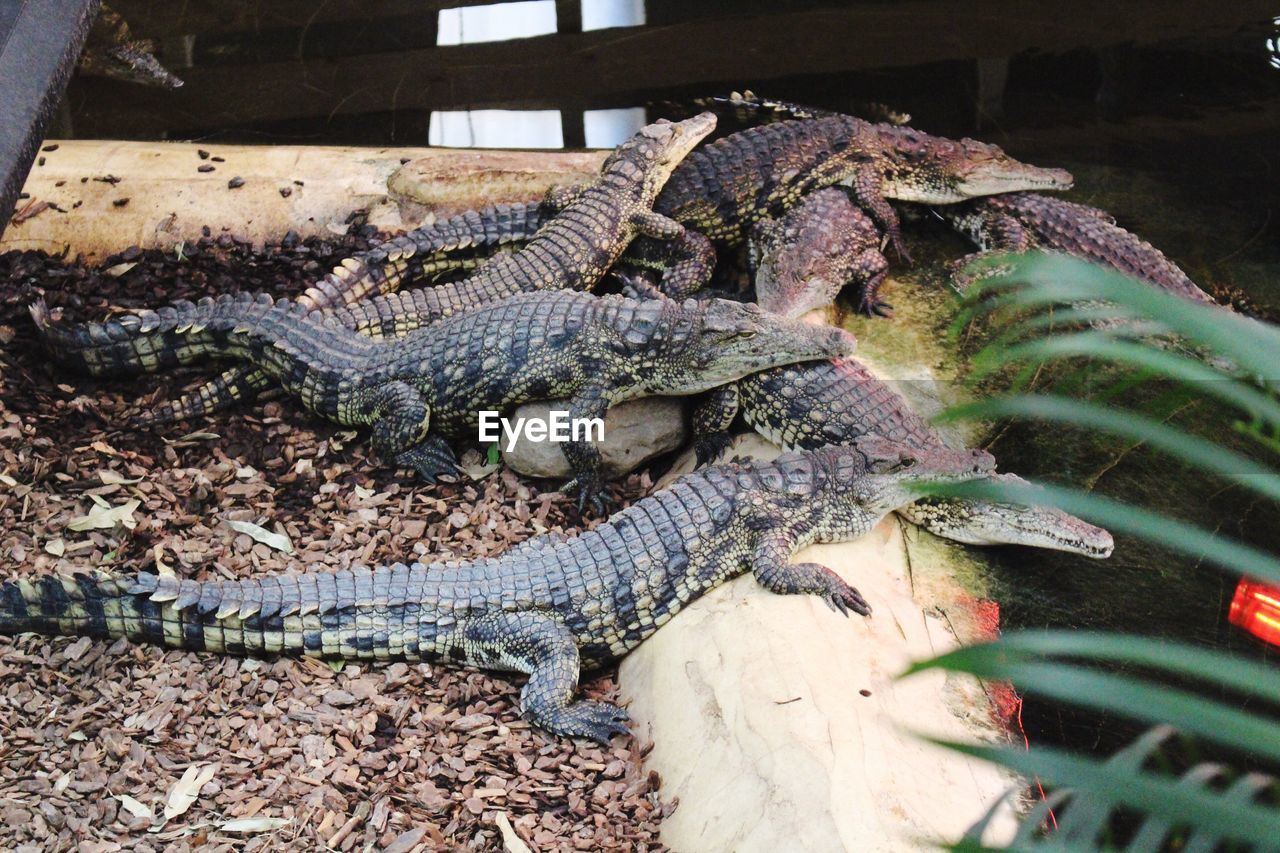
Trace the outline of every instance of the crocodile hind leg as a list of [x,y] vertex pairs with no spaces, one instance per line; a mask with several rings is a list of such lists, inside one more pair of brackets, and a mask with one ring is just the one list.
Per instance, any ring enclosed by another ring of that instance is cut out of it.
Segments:
[[143,412],[130,419],[128,423],[129,427],[141,427],[154,426],[186,420],[224,410],[237,403],[252,399],[273,385],[271,378],[262,371],[241,364],[225,371],[215,379],[205,383],[193,390],[183,393],[178,399],[153,410]]
[[777,594],[810,594],[822,597],[832,609],[846,616],[850,610],[865,616],[870,614],[870,607],[860,593],[828,568],[816,563],[789,563],[791,556],[796,550],[797,539],[787,531],[785,522],[780,515],[775,518],[761,518],[752,526],[765,528],[753,553],[752,570],[758,582],[765,588]]
[[374,448],[383,459],[392,460],[399,465],[412,468],[427,481],[434,483],[441,474],[454,474],[457,470],[457,463],[451,450],[441,437],[428,434],[430,415],[429,408],[419,391],[408,383],[396,381],[377,388],[366,402],[364,417],[373,422],[372,441]]
[[487,614],[468,619],[461,631],[468,661],[484,666],[500,666],[530,675],[521,693],[520,704],[522,715],[532,723],[554,734],[588,738],[606,745],[614,734],[630,734],[625,724],[628,716],[624,709],[610,703],[585,700],[573,701],[580,672],[579,650],[569,630],[558,620],[544,613],[518,611]]

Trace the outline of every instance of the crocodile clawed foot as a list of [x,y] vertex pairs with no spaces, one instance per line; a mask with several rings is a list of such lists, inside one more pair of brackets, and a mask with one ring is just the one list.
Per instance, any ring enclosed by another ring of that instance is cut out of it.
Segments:
[[813,568],[816,578],[826,588],[818,593],[833,610],[847,617],[851,611],[863,616],[870,616],[871,607],[859,592],[827,567],[809,563]]
[[421,445],[403,452],[396,457],[397,464],[411,468],[426,482],[432,484],[438,483],[442,477],[456,478],[460,473],[456,459],[448,449],[429,445]]
[[892,318],[894,310],[893,305],[877,298],[872,298],[868,299],[864,298],[859,304],[858,310],[860,314],[869,317],[873,317]]
[[614,503],[601,482],[597,478],[581,476],[570,481],[562,488],[562,492],[572,495],[576,493],[577,497],[576,503],[580,513],[585,513],[589,505],[596,516],[602,518],[607,516]]
[[628,298],[643,300],[664,299],[668,296],[654,283],[642,275],[619,272],[614,273],[621,286],[621,293]]
[[587,738],[607,747],[614,735],[626,736],[631,734],[626,722],[630,717],[624,709],[611,703],[586,700],[572,703],[543,725],[555,733],[571,737]]
[[694,444],[696,467],[702,467],[715,461],[731,444],[733,439],[731,434],[727,431],[722,431],[703,436],[697,439]]

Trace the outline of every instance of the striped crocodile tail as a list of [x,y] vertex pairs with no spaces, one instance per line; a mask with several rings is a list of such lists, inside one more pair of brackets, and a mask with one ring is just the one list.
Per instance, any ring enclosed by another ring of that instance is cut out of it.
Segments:
[[[374,571],[362,569],[269,576],[239,581],[204,582],[145,573],[125,577],[99,573],[70,576],[48,575],[0,583],[0,635],[32,632],[50,635],[122,639],[179,649],[255,655],[285,654],[366,659],[420,659],[432,656],[432,634],[421,626],[421,615],[435,598],[424,591],[429,569],[419,564],[399,564]],[[452,616],[431,619],[433,630],[455,624]]]
[[201,299],[198,303],[182,301],[154,310],[146,310],[97,323],[63,324],[55,322],[43,299],[30,306],[30,312],[42,341],[57,362],[94,376],[157,372],[211,357],[230,355],[234,350],[229,333],[239,330],[248,331],[271,311],[275,303],[267,294],[244,294]]

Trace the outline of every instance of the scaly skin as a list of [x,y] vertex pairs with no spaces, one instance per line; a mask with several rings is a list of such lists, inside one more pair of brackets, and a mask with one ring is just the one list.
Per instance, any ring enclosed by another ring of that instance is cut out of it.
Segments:
[[[798,115],[819,115],[817,119],[779,122],[734,133],[689,155],[676,169],[653,203],[653,211],[686,227],[669,240],[636,239],[623,256],[624,266],[662,270],[662,292],[681,299],[702,288],[716,265],[716,246],[734,247],[748,240],[756,223],[780,215],[809,192],[838,183],[850,184],[860,205],[867,209],[903,255],[897,217],[885,199],[947,204],[989,193],[1028,189],[1067,189],[1072,177],[1063,170],[1033,167],[1008,157],[999,148],[967,139],[957,142],[891,124],[872,124],[853,117],[784,105]],[[398,334],[491,297],[496,289],[486,286],[473,290],[465,282],[432,289],[405,300],[376,297],[341,319],[358,329],[380,328],[382,334]],[[211,411],[250,397],[269,385],[265,376],[228,372],[153,415],[146,415],[134,423],[168,422]],[[326,306],[350,304],[375,291],[388,292],[410,277],[396,270],[378,279],[381,266],[352,258],[316,288]],[[573,210],[585,197],[580,189],[549,193],[547,207]],[[541,220],[538,205],[527,205],[521,214],[530,224]],[[480,235],[497,226],[477,223],[477,247],[483,243]],[[415,244],[414,232],[396,240],[406,247]],[[571,286],[555,278],[539,287]],[[561,224],[574,235],[583,230]],[[434,247],[430,229],[424,239]],[[554,229],[563,212],[548,227]]]
[[[401,236],[357,259],[348,259],[298,300],[309,310],[361,299],[371,293],[393,291],[408,277],[449,262],[449,249],[465,249],[467,258],[494,251],[524,229],[528,243],[518,252],[496,256],[466,279],[429,289],[417,305],[423,325],[478,305],[495,302],[516,293],[543,290],[590,290],[638,234],[668,240],[681,237],[684,227],[652,210],[654,201],[671,174],[692,148],[715,128],[715,115],[705,113],[681,122],[648,124],[621,146],[603,163],[599,180],[578,192],[573,202],[541,230],[542,213],[521,205],[501,206],[455,217],[447,222]],[[255,394],[270,384],[265,375],[242,368],[226,373],[167,406],[134,419],[131,426],[144,426],[187,418]]]
[[[673,295],[701,287],[711,272],[704,260],[715,255],[711,245],[736,247],[746,240],[752,225],[764,218],[777,216],[810,192],[838,183],[850,186],[857,201],[889,237],[900,257],[906,257],[897,216],[887,199],[933,204],[949,204],[989,194],[1035,189],[1069,189],[1073,180],[1068,172],[1036,167],[1012,159],[997,147],[968,139],[957,141],[932,136],[908,127],[870,123],[850,116],[832,115],[809,120],[783,121],[735,133],[693,152],[664,188],[654,207],[707,239],[686,235],[677,247],[685,259],[664,273],[663,290]],[[671,255],[671,250],[641,239],[627,253],[627,259],[644,262]]]
[[772,593],[818,595],[839,612],[870,612],[862,597],[829,569],[814,563],[789,564],[792,554],[809,543],[847,541],[867,533],[886,513],[912,500],[921,481],[963,481],[989,473],[994,462],[983,452],[939,450],[916,454],[880,440],[867,440],[855,448],[831,448],[785,456],[769,464],[729,465],[692,473],[573,540],[539,536],[495,558],[460,563],[398,564],[384,568],[273,576],[238,582],[202,582],[145,574],[124,578],[101,575],[47,576],[0,585],[0,631],[120,638],[189,650],[257,654],[292,654],[368,660],[410,659],[529,673],[519,704],[526,719],[555,734],[607,742],[614,734],[626,734],[626,712],[613,704],[574,700],[580,668],[597,666],[630,652],[693,599],[748,570]]
[[[717,300],[703,302],[645,301],[557,291],[521,293],[392,340],[375,340],[328,322],[295,303],[273,303],[268,296],[223,297],[80,326],[52,325],[43,304],[33,306],[32,314],[49,349],[57,361],[97,376],[158,371],[212,357],[251,362],[281,384],[310,411],[344,425],[371,425],[373,445],[383,458],[414,468],[427,479],[457,470],[447,439],[476,434],[481,410],[504,412],[530,400],[567,399],[570,418],[603,418],[612,404],[644,396],[696,394],[768,366],[848,354],[854,339],[840,330],[815,327],[766,315],[757,306]],[[581,439],[564,444],[581,500],[603,510],[601,463],[598,448]]]
[[[729,441],[728,430],[739,412],[756,432],[786,449],[800,449],[840,444],[851,445],[871,435],[924,452],[946,446],[939,435],[909,407],[905,400],[855,360],[843,359],[782,367],[756,373],[709,394],[694,413],[694,431],[699,437],[697,448],[700,464],[716,458]],[[1014,544],[1065,551],[1093,558],[1106,558],[1114,548],[1110,533],[1052,507],[1011,505],[974,500],[929,498],[898,508],[898,514],[940,536],[969,544],[985,545]],[[994,475],[1002,479],[1017,481],[1013,475]]]
[[892,307],[878,298],[878,290],[888,270],[888,262],[880,250],[880,235],[871,219],[855,206],[842,189],[827,188],[811,194],[777,220],[763,220],[755,226],[750,251],[752,272],[758,304],[766,310],[790,318],[797,318],[811,310],[831,304],[846,285],[854,284],[858,291],[858,310],[865,315],[890,316]]
[[1213,298],[1202,290],[1175,264],[1156,248],[1136,235],[1116,225],[1113,218],[1103,210],[1035,193],[1013,193],[937,209],[938,213],[956,229],[974,241],[982,251],[954,262],[953,282],[962,289],[972,281],[958,270],[981,257],[1039,249],[1061,252],[1111,268],[1154,285],[1190,301],[1206,304],[1217,304]]

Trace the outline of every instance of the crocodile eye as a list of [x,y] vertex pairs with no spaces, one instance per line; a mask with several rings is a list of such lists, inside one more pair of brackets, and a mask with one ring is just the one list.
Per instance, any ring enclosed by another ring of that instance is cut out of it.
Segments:
[[916,464],[917,460],[912,457],[906,457],[901,459],[898,467],[903,470],[913,468]]
[[738,333],[736,337],[741,340],[745,340],[753,338],[757,335],[757,330],[746,330]]

